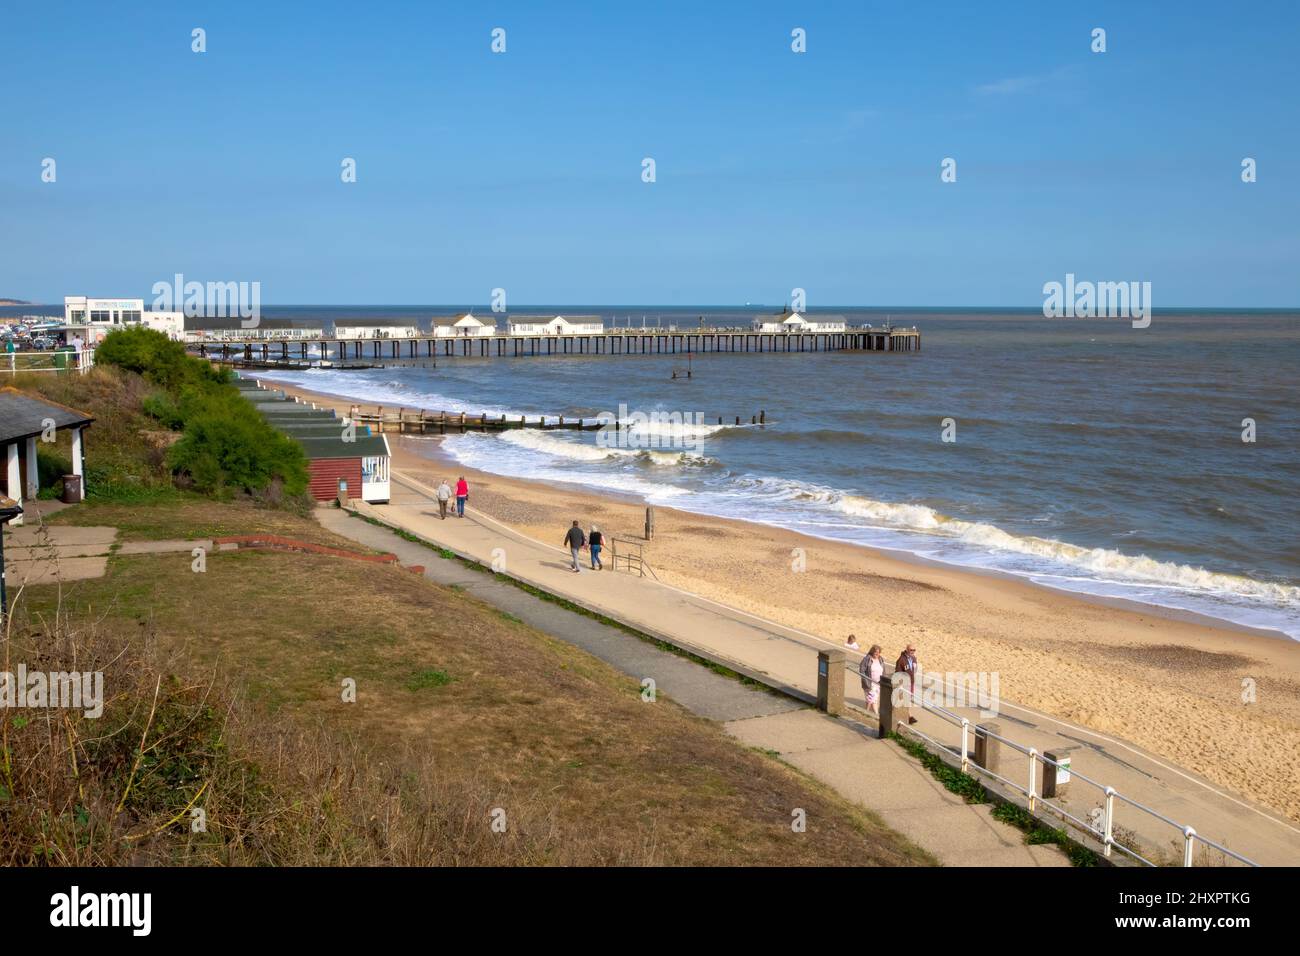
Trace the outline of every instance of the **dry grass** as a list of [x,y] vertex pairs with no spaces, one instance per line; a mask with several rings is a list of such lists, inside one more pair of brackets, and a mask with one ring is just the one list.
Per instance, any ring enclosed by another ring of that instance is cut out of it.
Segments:
[[[81,712],[55,709],[0,710],[0,865],[412,865],[654,862],[653,843],[630,844],[608,858],[581,839],[559,840],[554,808],[506,787],[470,786],[448,780],[428,754],[402,752],[396,760],[371,760],[367,742],[285,719],[268,719],[208,678],[184,680],[171,673],[177,662],[151,640],[123,642],[94,627],[82,631],[66,620],[10,634],[5,652],[47,670],[104,670],[111,695],[101,720],[89,720]],[[483,808],[509,805],[508,826],[500,833],[484,825]],[[205,815],[202,828],[194,826],[195,808]]]
[[304,521],[302,514],[286,506],[268,508],[246,497],[224,502],[178,492],[173,499],[142,502],[99,502],[88,500],[77,507],[58,512],[45,520],[52,525],[111,526],[119,529],[121,540],[201,539],[251,533],[278,534],[351,550],[363,550],[354,543],[327,532],[315,521]]
[[[63,587],[64,620],[92,621],[100,657],[125,649],[128,675],[119,705],[133,714],[102,773],[106,784],[90,803],[79,803],[69,772],[71,748],[43,730],[26,745],[45,771],[17,795],[38,817],[60,816],[88,806],[99,835],[145,832],[177,813],[207,779],[208,834],[198,835],[176,824],[136,843],[140,852],[183,862],[844,865],[927,863],[923,854],[863,812],[775,761],[739,746],[715,726],[667,702],[642,703],[639,684],[571,646],[512,621],[474,600],[399,569],[300,554],[235,552],[210,555],[205,574],[192,573],[188,554],[113,558],[108,578]],[[157,674],[210,675],[165,681],[172,724],[195,712],[192,769],[153,791],[157,804],[128,802],[123,814],[108,813]],[[100,856],[86,861],[67,851],[35,857],[10,840],[0,844],[14,862],[124,862],[95,839]],[[54,619],[59,599],[55,587],[28,588],[22,601],[29,620]],[[76,846],[86,829],[67,825],[50,840],[57,847]],[[791,810],[807,810],[807,833],[790,831]],[[212,520],[202,504],[186,504],[197,528]],[[492,832],[493,808],[505,810],[506,833]],[[356,703],[341,699],[344,679],[356,681]],[[279,532],[306,538],[307,521]]]

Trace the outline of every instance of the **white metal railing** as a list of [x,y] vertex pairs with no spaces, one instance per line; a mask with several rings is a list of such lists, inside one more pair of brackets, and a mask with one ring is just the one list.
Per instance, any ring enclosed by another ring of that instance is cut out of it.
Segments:
[[[1027,787],[976,763],[971,757],[971,719],[927,701],[918,693],[908,691],[906,695],[921,709],[962,730],[957,752],[963,774],[975,773],[994,780],[1027,798],[1031,813],[1036,813],[1039,806],[1100,843],[1105,856],[1109,858],[1115,849],[1145,866],[1161,866],[1115,838],[1115,799],[1178,831],[1183,840],[1183,866],[1192,866],[1198,842],[1248,866],[1259,866],[1256,862],[1200,834],[1194,829],[1124,795],[1113,787],[1080,773],[1073,765],[1064,765],[1033,747],[1029,747],[982,727],[977,728],[979,733],[1028,757]],[[1047,763],[1097,788],[1102,796],[1101,823],[1085,821],[1041,795],[1036,769],[1040,762]],[[893,728],[900,736],[904,731],[929,743],[938,753],[953,754],[953,746],[899,721]],[[888,693],[892,689],[892,674],[880,677],[880,693]],[[847,662],[845,669],[859,676],[857,667]]]
[[83,349],[74,350],[60,350],[4,353],[0,351],[0,372],[12,375],[33,372],[75,372],[83,374],[94,365],[94,349]]
[[[1116,850],[1143,865],[1157,868],[1160,864],[1141,855],[1136,847],[1130,847],[1115,838],[1115,800],[1119,801],[1178,831],[1183,840],[1183,867],[1192,867],[1197,842],[1247,866],[1255,867],[1259,864],[1215,841],[1200,835],[1193,827],[1180,823],[1149,807],[1120,793],[1114,788],[1081,773],[1071,765],[1064,765],[1040,752],[982,727],[977,729],[981,735],[998,741],[1028,758],[1026,786],[980,765],[972,760],[970,738],[971,724],[968,718],[925,701],[922,695],[906,692],[919,708],[960,729],[959,759],[962,773],[975,773],[995,780],[1027,798],[1030,812],[1036,812],[1039,806],[1100,843],[1107,858]],[[1099,825],[1079,818],[1061,806],[1042,796],[1038,783],[1038,766],[1040,762],[1068,772],[1072,781],[1077,778],[1098,789],[1103,796],[1102,817]],[[942,753],[951,754],[953,748],[903,722],[897,722],[895,730],[900,733],[906,732],[925,741]],[[888,692],[889,679],[882,677],[880,693]]]

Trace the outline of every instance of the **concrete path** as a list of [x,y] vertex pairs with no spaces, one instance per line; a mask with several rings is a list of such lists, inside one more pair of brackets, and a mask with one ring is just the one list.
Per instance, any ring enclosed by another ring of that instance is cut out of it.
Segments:
[[[557,528],[554,543],[533,540],[470,508],[465,519],[439,520],[431,490],[406,473],[393,472],[393,500],[388,506],[360,506],[368,514],[489,565],[495,560],[510,575],[779,688],[807,701],[815,694],[817,650],[841,645],[651,580],[620,572],[568,572],[568,554],[559,544],[564,528]],[[1176,766],[1129,743],[1002,700],[998,719],[1004,735],[1038,751],[1072,748],[1073,769],[1166,816],[1265,865],[1294,865],[1300,861],[1300,829],[1268,810],[1224,790],[1187,769]],[[1167,860],[1180,852],[1182,833],[1165,822],[1117,800],[1116,821]],[[1077,777],[1062,805],[1074,815],[1085,819],[1102,802],[1101,791]],[[916,729],[951,748],[957,745],[960,729],[925,711]],[[1028,757],[1004,751],[1003,775],[1018,781],[1028,779]],[[859,706],[864,702],[855,677],[847,674],[846,700]],[[975,722],[981,719],[974,709],[957,711]],[[856,669],[857,655],[850,654],[849,669]]]
[[992,818],[990,805],[970,805],[944,788],[926,769],[895,745],[880,741],[861,727],[805,707],[796,713],[729,722],[726,729],[746,744],[777,751],[785,761],[877,813],[892,828],[931,852],[945,865],[970,866],[1069,866],[1066,856],[1054,846],[1026,846],[1022,832]]
[[[107,526],[69,526],[45,524],[41,521],[42,513],[32,508],[27,516],[32,519],[20,526],[4,528],[5,582],[7,587],[63,582],[102,577],[106,573],[109,558],[115,554],[125,555],[191,552],[198,546],[210,553],[214,547],[212,540],[161,540],[118,542],[118,529]],[[65,507],[61,503],[41,502],[46,516]]]
[[[822,715],[788,696],[754,688],[615,628],[534,596],[492,576],[434,556],[428,548],[338,510],[319,509],[316,516],[326,528],[363,545],[395,553],[404,565],[425,565],[425,576],[443,585],[453,585],[543,631],[590,652],[638,681],[653,678],[657,691],[703,717],[723,722],[725,729],[744,744],[778,754],[785,761],[880,816],[884,822],[948,865],[1067,866],[1067,858],[1054,847],[1025,845],[1022,832],[992,819],[986,806],[971,806],[944,789],[924,768],[895,745],[875,740],[859,726]],[[406,507],[406,518],[420,518],[429,503],[421,495],[405,488],[404,503],[376,509],[361,506],[362,513],[394,523],[393,507]],[[478,526],[473,518],[438,520],[435,508],[431,522],[465,531]],[[635,580],[609,571],[588,575],[611,586]],[[581,576],[559,569],[562,582]]]
[[5,530],[5,583],[8,588],[102,577],[106,573],[108,558],[116,541],[117,531],[114,527],[91,527],[53,526],[36,523],[29,523]]
[[318,509],[317,517],[326,528],[363,545],[396,554],[402,565],[424,565],[426,578],[462,590],[529,625],[571,643],[638,680],[654,679],[656,693],[674,700],[695,713],[714,720],[727,721],[801,709],[805,706],[787,697],[753,688],[600,622],[553,603],[542,600],[491,575],[469,569],[457,561],[441,559],[424,545],[404,540],[387,529],[368,524],[336,509]]

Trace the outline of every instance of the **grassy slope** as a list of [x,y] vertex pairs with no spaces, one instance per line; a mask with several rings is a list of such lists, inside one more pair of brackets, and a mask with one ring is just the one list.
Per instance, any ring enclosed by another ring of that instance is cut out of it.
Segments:
[[[463,832],[452,841],[414,842],[403,862],[758,864],[901,864],[930,861],[862,811],[768,757],[741,748],[718,728],[668,702],[642,703],[637,683],[577,649],[507,618],[472,598],[436,585],[399,568],[298,554],[244,552],[211,555],[204,574],[191,572],[189,554],[112,558],[107,578],[63,586],[61,606],[125,643],[151,638],[195,665],[229,675],[248,689],[249,707],[301,728],[321,728],[333,739],[357,739],[370,760],[397,772],[397,787],[459,794]],[[69,510],[58,517],[64,522],[120,524],[125,538],[201,536],[267,530],[351,548],[304,517],[242,505],[180,500],[141,506],[104,505]],[[476,845],[497,805],[527,838],[498,851]],[[53,586],[26,589],[26,613],[51,617],[61,597]],[[338,860],[334,847],[316,854],[297,849],[295,861]],[[341,702],[340,682],[349,676],[357,682],[357,703]],[[791,810],[807,810],[807,833],[790,831]],[[387,862],[393,853],[349,855],[348,861]]]

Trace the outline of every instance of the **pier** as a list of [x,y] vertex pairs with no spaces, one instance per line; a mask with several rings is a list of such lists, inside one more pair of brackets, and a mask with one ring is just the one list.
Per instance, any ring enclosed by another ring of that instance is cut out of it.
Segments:
[[835,332],[777,332],[736,329],[702,329],[695,331],[664,329],[626,329],[592,333],[544,335],[514,334],[379,337],[360,339],[325,337],[313,339],[254,339],[192,342],[188,346],[204,358],[251,367],[310,367],[322,364],[346,368],[372,367],[383,360],[406,361],[444,357],[527,357],[565,355],[596,355],[623,356],[669,354],[849,352],[919,352],[922,342],[918,329],[862,326]]

